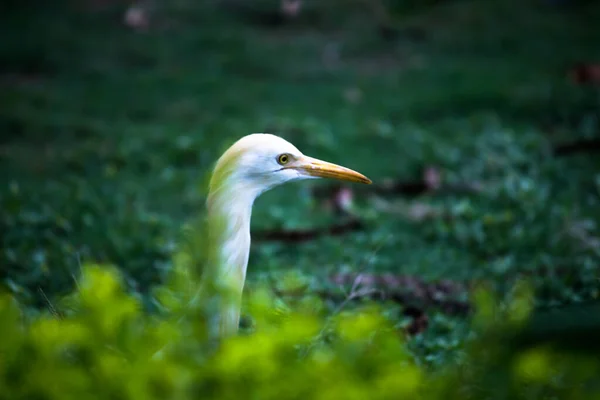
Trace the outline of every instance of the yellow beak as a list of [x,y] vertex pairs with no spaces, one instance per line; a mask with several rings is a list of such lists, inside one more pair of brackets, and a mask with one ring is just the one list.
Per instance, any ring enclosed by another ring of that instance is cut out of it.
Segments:
[[331,163],[307,156],[304,156],[290,164],[288,168],[296,169],[303,172],[308,175],[323,178],[328,178],[366,184],[372,184],[371,180],[362,174],[350,169]]

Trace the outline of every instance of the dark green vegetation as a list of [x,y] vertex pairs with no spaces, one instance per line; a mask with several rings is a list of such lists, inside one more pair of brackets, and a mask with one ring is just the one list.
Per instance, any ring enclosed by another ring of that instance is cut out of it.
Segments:
[[[357,169],[380,184],[389,178],[404,181],[420,180],[423,169],[434,168],[447,186],[476,186],[478,190],[442,190],[411,196],[354,187],[354,210],[365,223],[364,230],[297,243],[255,240],[249,268],[249,288],[267,283],[283,294],[278,307],[290,307],[304,295],[319,295],[327,312],[337,310],[344,299],[332,277],[343,272],[392,273],[427,282],[448,281],[471,287],[481,283],[505,300],[520,277],[528,279],[538,308],[570,306],[596,301],[600,292],[600,235],[598,228],[600,197],[600,152],[556,153],[563,143],[599,139],[598,90],[593,84],[575,84],[566,74],[575,63],[600,60],[600,6],[576,0],[562,6],[540,1],[440,1],[422,8],[410,2],[389,1],[389,14],[383,15],[373,2],[309,1],[298,17],[282,25],[264,13],[249,14],[242,1],[223,1],[218,8],[212,1],[166,2],[152,8],[149,27],[140,31],[122,24],[122,5],[36,8],[4,5],[0,27],[0,233],[0,280],[30,312],[59,306],[61,297],[73,291],[83,263],[98,262],[118,265],[129,289],[151,312],[161,308],[150,290],[166,281],[182,225],[203,211],[204,188],[212,163],[233,140],[250,132],[267,131],[286,137],[306,153]],[[281,187],[261,197],[254,207],[253,226],[257,239],[263,231],[324,228],[339,221],[312,189],[332,185],[327,182],[305,182]],[[444,299],[436,303],[415,294],[414,286],[390,288],[413,295],[418,320],[427,314],[429,326],[408,343],[420,363],[434,366],[461,360],[471,321],[462,313],[449,311]],[[404,304],[387,304],[383,309],[398,330],[412,321],[403,315]],[[543,382],[548,355],[535,353],[531,357]],[[464,288],[452,292],[452,301],[469,302],[471,294]],[[272,3],[260,0],[258,9],[272,10]]]

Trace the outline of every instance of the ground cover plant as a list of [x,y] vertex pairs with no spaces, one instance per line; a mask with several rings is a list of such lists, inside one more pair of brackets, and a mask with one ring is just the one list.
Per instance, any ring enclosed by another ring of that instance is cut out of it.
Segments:
[[[223,1],[128,4],[118,2],[60,3],[45,6],[5,3],[0,26],[0,233],[0,276],[4,293],[0,317],[6,330],[0,355],[1,393],[8,397],[66,398],[66,391],[114,398],[183,397],[205,393],[222,399],[248,389],[255,397],[331,397],[466,396],[526,397],[592,395],[599,382],[588,379],[599,367],[589,355],[597,351],[596,303],[600,288],[598,105],[598,5],[585,1],[423,2],[304,1],[282,12],[281,1]],[[187,264],[180,243],[198,239],[186,225],[202,215],[207,175],[213,162],[234,139],[254,131],[278,133],[309,154],[345,164],[368,175],[375,183],[371,188],[337,187],[325,182],[290,185],[265,194],[255,205],[247,303],[242,336],[215,354],[202,347],[202,317],[182,306],[190,289],[181,275]],[[164,343],[172,344],[161,357],[153,357]]]

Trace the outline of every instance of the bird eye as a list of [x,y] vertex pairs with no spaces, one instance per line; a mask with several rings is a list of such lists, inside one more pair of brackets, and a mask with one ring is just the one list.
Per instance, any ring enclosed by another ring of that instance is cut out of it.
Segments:
[[277,161],[280,165],[284,165],[288,163],[290,160],[290,156],[287,154],[281,154],[280,156],[279,154]]

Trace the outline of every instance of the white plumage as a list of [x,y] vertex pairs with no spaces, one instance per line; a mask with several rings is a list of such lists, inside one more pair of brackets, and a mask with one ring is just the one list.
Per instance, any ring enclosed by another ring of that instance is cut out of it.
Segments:
[[269,134],[252,134],[242,138],[232,145],[220,158],[217,162],[211,178],[207,203],[207,210],[210,254],[202,278],[202,291],[218,298],[217,310],[211,321],[213,335],[224,336],[234,334],[238,328],[242,295],[246,274],[251,240],[250,235],[250,224],[253,202],[259,195],[276,186],[292,180],[318,178],[329,178],[364,183],[372,183],[364,175],[349,169],[304,155],[293,145],[280,137]]

